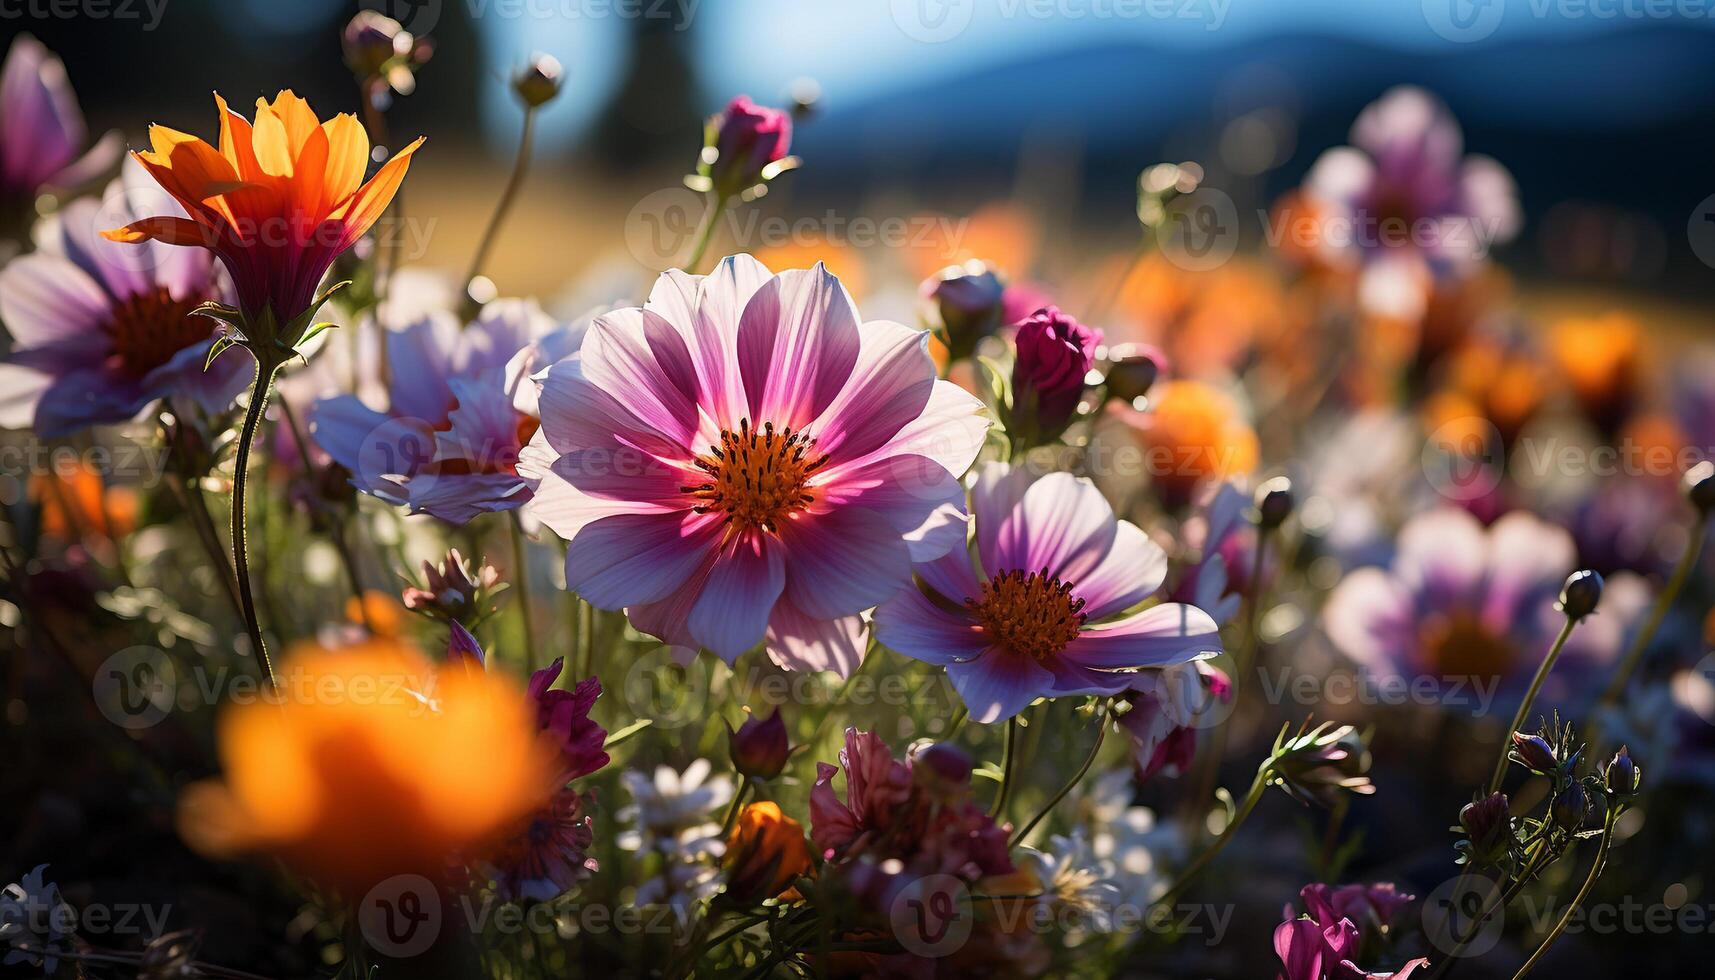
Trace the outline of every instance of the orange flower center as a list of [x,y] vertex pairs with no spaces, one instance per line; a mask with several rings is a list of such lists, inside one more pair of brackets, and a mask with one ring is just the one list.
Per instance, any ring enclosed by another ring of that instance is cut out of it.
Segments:
[[789,428],[777,430],[771,422],[752,430],[747,419],[741,421],[739,431],[722,430],[719,444],[693,463],[710,477],[707,482],[680,488],[698,499],[694,512],[725,511],[727,524],[740,531],[758,528],[772,532],[792,513],[806,508],[814,498],[807,481],[828,462],[828,455],[814,453],[815,440]]
[[980,596],[965,601],[975,615],[984,633],[1009,650],[1041,660],[1060,652],[1076,637],[1086,620],[1083,610],[1086,601],[1071,594],[1072,585],[1042,572],[1009,571],[993,577],[983,584]]
[[163,285],[150,292],[133,295],[113,307],[108,327],[120,368],[130,378],[140,378],[169,361],[181,350],[209,338],[213,328],[209,320],[189,314],[203,301],[195,298],[175,300]]
[[1496,636],[1473,612],[1457,612],[1450,615],[1437,614],[1427,618],[1420,628],[1419,639],[1431,665],[1447,676],[1490,678],[1504,672],[1512,658],[1512,649],[1503,637]]

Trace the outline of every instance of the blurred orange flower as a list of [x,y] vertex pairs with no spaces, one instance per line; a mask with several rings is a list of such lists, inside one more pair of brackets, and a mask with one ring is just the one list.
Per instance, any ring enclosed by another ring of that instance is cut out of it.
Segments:
[[919,281],[946,267],[976,259],[998,268],[1007,280],[1015,282],[1027,277],[1034,265],[1042,232],[1038,221],[1023,209],[1007,203],[985,205],[964,218],[933,214],[920,214],[914,218],[911,240],[903,250],[910,274]]
[[812,870],[812,855],[801,825],[786,815],[775,802],[761,801],[744,806],[729,838],[724,859],[728,894],[746,901],[757,901],[778,896],[790,888],[794,880]]
[[87,462],[80,462],[69,472],[62,466],[49,473],[31,476],[31,497],[40,504],[43,534],[66,541],[88,536],[113,540],[123,537],[136,529],[139,506],[137,493],[130,487],[109,487],[100,472]]
[[1197,484],[1208,478],[1224,478],[1253,472],[1259,461],[1259,445],[1256,433],[1244,418],[1237,401],[1223,390],[1204,382],[1180,379],[1158,385],[1151,393],[1149,411],[1139,412],[1120,404],[1111,408],[1132,426],[1144,455],[1144,467],[1169,500],[1183,503]]
[[456,670],[437,676],[426,658],[397,641],[384,639],[335,650],[308,646],[287,653],[276,692],[229,708],[219,724],[219,751],[225,777],[191,786],[180,799],[179,831],[196,850],[216,857],[256,851],[272,854],[324,884],[356,896],[391,875],[416,874],[442,881],[455,860],[478,856],[521,818],[544,803],[552,784],[552,755],[538,739],[534,710],[522,691],[500,675]]
[[1472,340],[1449,357],[1443,384],[1425,400],[1423,411],[1426,428],[1437,432],[1448,426],[1460,428],[1486,420],[1508,441],[1519,433],[1540,408],[1547,392],[1547,371],[1539,359],[1530,352],[1487,337]]
[[1549,348],[1556,365],[1583,408],[1597,423],[1614,425],[1633,403],[1639,383],[1643,353],[1642,326],[1634,317],[1619,311],[1595,317],[1564,319],[1555,324],[1549,334]]
[[768,269],[809,269],[820,260],[854,297],[863,297],[867,286],[865,265],[860,251],[849,244],[819,235],[813,238],[794,236],[794,241],[755,250],[755,257]]
[[[1294,318],[1282,283],[1265,264],[1237,257],[1211,270],[1191,271],[1174,264],[1158,252],[1151,252],[1133,266],[1120,286],[1114,310],[1127,324],[1107,330],[1110,343],[1131,341],[1155,344],[1166,352],[1177,374],[1199,378],[1227,373],[1253,346],[1281,333],[1302,336],[1302,321]],[[1101,278],[1111,283],[1118,271]]]

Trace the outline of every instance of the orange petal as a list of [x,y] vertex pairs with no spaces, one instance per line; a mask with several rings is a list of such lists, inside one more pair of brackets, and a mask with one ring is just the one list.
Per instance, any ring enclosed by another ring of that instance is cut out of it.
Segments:
[[290,89],[279,91],[270,107],[273,113],[284,125],[289,149],[294,159],[298,157],[313,133],[319,129],[320,122],[306,101],[298,97]]
[[346,227],[338,247],[341,251],[353,244],[372,226],[389,205],[405,176],[412,155],[426,140],[420,136],[391,159],[365,184],[331,213],[330,219],[343,221]]
[[324,183],[330,206],[344,201],[359,188],[367,165],[370,145],[368,136],[354,115],[342,113],[328,120],[322,127],[328,141],[328,156]]
[[325,180],[329,151],[328,138],[318,125],[304,142],[294,162],[294,178],[292,182],[292,198],[295,211],[318,223],[325,217],[334,202],[326,197]]
[[257,109],[253,125],[253,149],[260,167],[265,174],[277,177],[288,178],[293,177],[295,156],[290,146],[286,128],[283,122],[264,101],[258,99]]
[[262,176],[252,146],[253,134],[250,122],[230,108],[217,91],[215,98],[221,118],[220,151],[243,179],[253,181]]
[[130,244],[153,240],[173,245],[200,246],[210,246],[210,238],[204,226],[188,219],[170,216],[158,216],[139,220],[120,228],[101,231],[103,237],[112,241]]

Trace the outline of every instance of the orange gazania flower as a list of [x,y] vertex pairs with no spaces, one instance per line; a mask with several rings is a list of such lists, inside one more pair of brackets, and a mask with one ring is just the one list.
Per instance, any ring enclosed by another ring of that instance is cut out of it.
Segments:
[[225,779],[192,785],[180,800],[179,831],[195,849],[215,857],[254,852],[274,855],[324,884],[356,897],[390,875],[417,874],[441,881],[454,861],[482,857],[524,816],[542,804],[552,783],[552,753],[538,737],[534,710],[524,692],[501,675],[472,671],[436,672],[426,659],[397,640],[381,639],[335,650],[310,647],[291,653],[283,663],[275,694],[230,707],[219,724],[219,751]]
[[786,815],[775,802],[763,801],[747,805],[740,813],[727,845],[724,862],[728,894],[742,900],[756,901],[777,896],[785,892],[799,876],[810,873],[813,866],[811,853],[801,825]]
[[393,157],[367,182],[362,181],[370,155],[369,137],[353,114],[340,114],[322,123],[305,101],[285,89],[270,103],[258,98],[254,122],[246,120],[215,94],[222,121],[218,149],[194,136],[159,125],[150,126],[151,150],[133,154],[191,217],[154,216],[102,233],[111,240],[131,243],[151,240],[210,249],[222,261],[234,281],[247,340],[252,345],[273,343],[289,356],[316,305],[316,290],[336,257],[357,242],[387,208],[405,175],[421,137]]

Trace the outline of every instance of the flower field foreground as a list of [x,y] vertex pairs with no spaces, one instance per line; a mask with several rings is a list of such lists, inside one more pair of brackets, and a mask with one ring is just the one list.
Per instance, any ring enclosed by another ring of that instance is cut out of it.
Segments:
[[[0,71],[0,273],[1,624],[7,760],[0,977],[1196,977],[1361,978],[1691,975],[1715,918],[1708,859],[1715,788],[1714,570],[1704,554],[1715,496],[1715,384],[1708,347],[1621,305],[1546,315],[1553,290],[1500,257],[1528,228],[1531,174],[1468,142],[1453,111],[1425,87],[1392,87],[1350,114],[1347,145],[1311,145],[1294,181],[1254,210],[1283,234],[1198,245],[1249,193],[1224,139],[1203,162],[1136,162],[1136,211],[1098,219],[1002,199],[950,220],[935,190],[890,195],[921,234],[860,248],[856,223],[773,242],[760,230],[803,207],[843,118],[800,84],[787,107],[737,94],[700,124],[664,97],[680,183],[627,221],[631,261],[578,254],[602,223],[513,246],[559,180],[543,162],[558,110],[595,92],[587,64],[538,55],[483,90],[519,140],[509,171],[440,137],[438,70],[470,56],[461,33],[442,59],[423,19],[362,10],[343,29],[299,34],[343,55],[355,92],[309,71],[191,114],[143,78],[114,107],[161,104],[92,139],[66,68],[41,40],[17,36]],[[481,190],[481,221],[414,256],[402,244]],[[506,297],[532,248],[565,256],[553,287]],[[634,91],[586,139],[634,122]],[[647,157],[615,136],[614,160]]]

